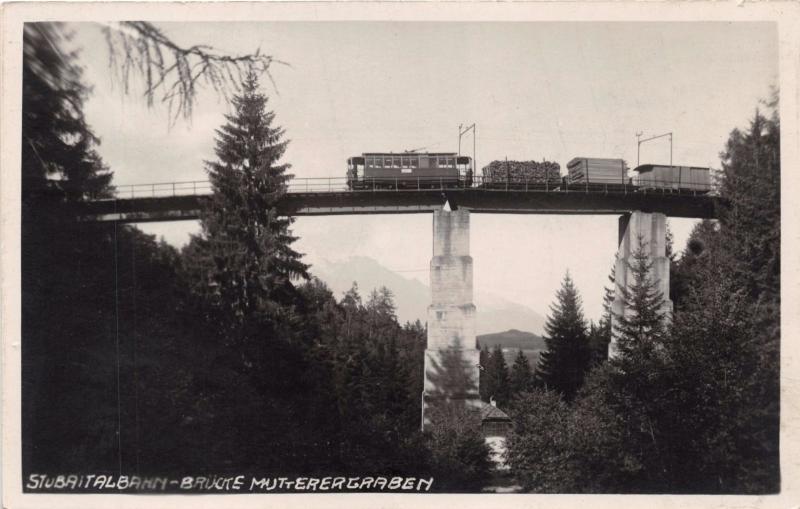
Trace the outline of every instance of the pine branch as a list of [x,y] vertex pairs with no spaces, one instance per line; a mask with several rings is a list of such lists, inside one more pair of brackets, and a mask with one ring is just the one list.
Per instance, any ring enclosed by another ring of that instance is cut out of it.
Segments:
[[109,48],[109,67],[114,70],[120,79],[124,93],[128,93],[134,74],[141,77],[148,106],[152,106],[159,95],[159,102],[167,104],[173,124],[180,116],[189,120],[202,83],[208,85],[218,94],[227,100],[234,92],[238,92],[248,72],[254,72],[257,76],[266,75],[272,84],[274,91],[278,92],[271,70],[272,64],[290,65],[270,55],[261,54],[260,50],[245,55],[229,55],[208,45],[180,46],[151,23],[139,21],[103,24],[102,30]]

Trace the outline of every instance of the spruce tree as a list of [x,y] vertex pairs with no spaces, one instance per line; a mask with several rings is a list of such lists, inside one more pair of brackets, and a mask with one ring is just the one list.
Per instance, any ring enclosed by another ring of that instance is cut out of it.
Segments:
[[216,161],[206,163],[213,193],[201,216],[202,234],[194,239],[189,251],[195,254],[192,259],[200,273],[200,292],[214,302],[215,320],[225,326],[229,341],[242,341],[242,337],[263,331],[267,322],[275,334],[283,328],[283,335],[300,296],[292,283],[297,277],[308,277],[307,267],[291,246],[295,239],[289,230],[294,218],[279,215],[276,207],[293,175],[287,173],[290,165],[280,162],[289,142],[283,140],[284,130],[273,125],[275,114],[267,109],[267,97],[260,92],[256,74],[252,70],[247,76],[241,92],[232,99],[234,112],[226,116],[227,122],[216,131]]
[[611,283],[611,287],[604,287],[603,302],[603,316],[601,322],[602,326],[607,328],[610,336],[612,312],[612,304],[615,299],[616,277],[616,264],[613,264],[607,280]]
[[599,326],[592,321],[590,321],[588,335],[588,340],[591,356],[591,364],[596,365],[601,363],[607,359],[608,355],[608,335],[605,328],[602,323]]
[[598,324],[590,323],[589,340],[593,364],[600,364],[608,358],[608,349],[611,339],[612,315],[612,305],[615,298],[615,265],[613,265],[607,280],[611,283],[611,287],[604,287],[603,302],[603,313]]
[[557,295],[557,302],[551,306],[551,312],[545,325],[545,341],[547,349],[540,356],[536,372],[538,385],[560,392],[568,401],[573,398],[578,388],[582,385],[585,373],[589,367],[591,355],[586,329],[586,322],[583,314],[580,298],[571,278],[567,272]]
[[489,371],[489,361],[491,357],[491,353],[490,353],[487,345],[485,345],[480,349],[479,360],[479,388],[480,396],[483,401],[488,402],[490,397],[494,390],[494,386]]
[[493,396],[498,405],[504,405],[509,401],[510,393],[510,382],[507,364],[505,361],[501,345],[497,344],[493,349],[490,355],[489,364],[489,377],[491,381],[491,393],[489,394],[490,400]]
[[[230,391],[212,424],[213,432],[227,439],[229,452],[243,468],[270,468],[279,463],[290,468],[302,460],[300,453],[317,456],[322,446],[315,441],[312,420],[301,417],[312,411],[315,377],[296,377],[313,368],[300,313],[303,295],[295,286],[298,277],[307,277],[307,267],[291,246],[295,239],[290,232],[292,217],[278,215],[277,206],[292,176],[286,172],[290,165],[280,162],[287,146],[282,129],[274,125],[275,114],[267,109],[267,98],[259,90],[256,72],[249,72],[240,91],[232,100],[232,113],[227,115],[225,124],[216,130],[215,160],[206,163],[213,194],[205,201],[200,219],[201,233],[193,237],[182,256],[187,276],[209,331],[208,350],[214,350],[216,379],[225,379]],[[247,443],[240,437],[257,437]]]
[[519,350],[511,369],[510,382],[510,391],[513,396],[515,396],[532,388],[532,372],[530,364],[527,358],[521,350]]
[[[92,197],[109,197],[111,175],[96,150],[99,140],[86,121],[83,112],[83,103],[91,90],[82,80],[82,69],[77,62],[77,52],[69,51],[67,44],[69,38],[57,23],[26,23],[23,32],[24,57],[23,61],[22,130],[22,191],[26,198],[44,193],[66,202],[77,201]],[[70,217],[62,212],[61,222]],[[23,213],[27,212],[23,202]]]
[[642,363],[655,353],[665,338],[666,332],[665,316],[662,308],[664,297],[657,287],[658,282],[651,277],[653,263],[646,250],[647,243],[640,238],[632,255],[634,260],[628,264],[631,277],[628,287],[619,286],[624,305],[624,313],[615,316],[614,334],[623,365]]
[[674,251],[674,235],[672,232],[668,221],[666,222],[665,239],[665,256],[672,262],[676,262],[676,255]]

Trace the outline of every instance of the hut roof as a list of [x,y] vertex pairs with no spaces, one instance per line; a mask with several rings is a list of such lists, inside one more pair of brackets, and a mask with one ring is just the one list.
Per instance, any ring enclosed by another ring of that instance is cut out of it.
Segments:
[[510,422],[511,420],[509,416],[504,412],[495,406],[488,403],[484,403],[481,409],[481,421],[505,421]]

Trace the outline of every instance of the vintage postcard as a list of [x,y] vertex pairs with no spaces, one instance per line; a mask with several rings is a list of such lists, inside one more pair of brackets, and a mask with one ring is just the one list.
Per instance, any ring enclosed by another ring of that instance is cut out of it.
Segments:
[[2,5],[3,507],[431,506],[456,503],[465,507],[610,505],[792,507],[800,504],[797,477],[797,267],[798,36],[797,3],[193,3],[31,3]]

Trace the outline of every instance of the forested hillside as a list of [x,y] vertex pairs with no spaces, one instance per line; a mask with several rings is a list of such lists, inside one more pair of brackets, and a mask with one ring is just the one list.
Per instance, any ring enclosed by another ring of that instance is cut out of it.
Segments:
[[539,350],[545,348],[545,344],[542,338],[533,333],[511,329],[506,331],[488,334],[484,334],[477,336],[478,346],[492,348],[497,345],[510,349],[533,350]]

